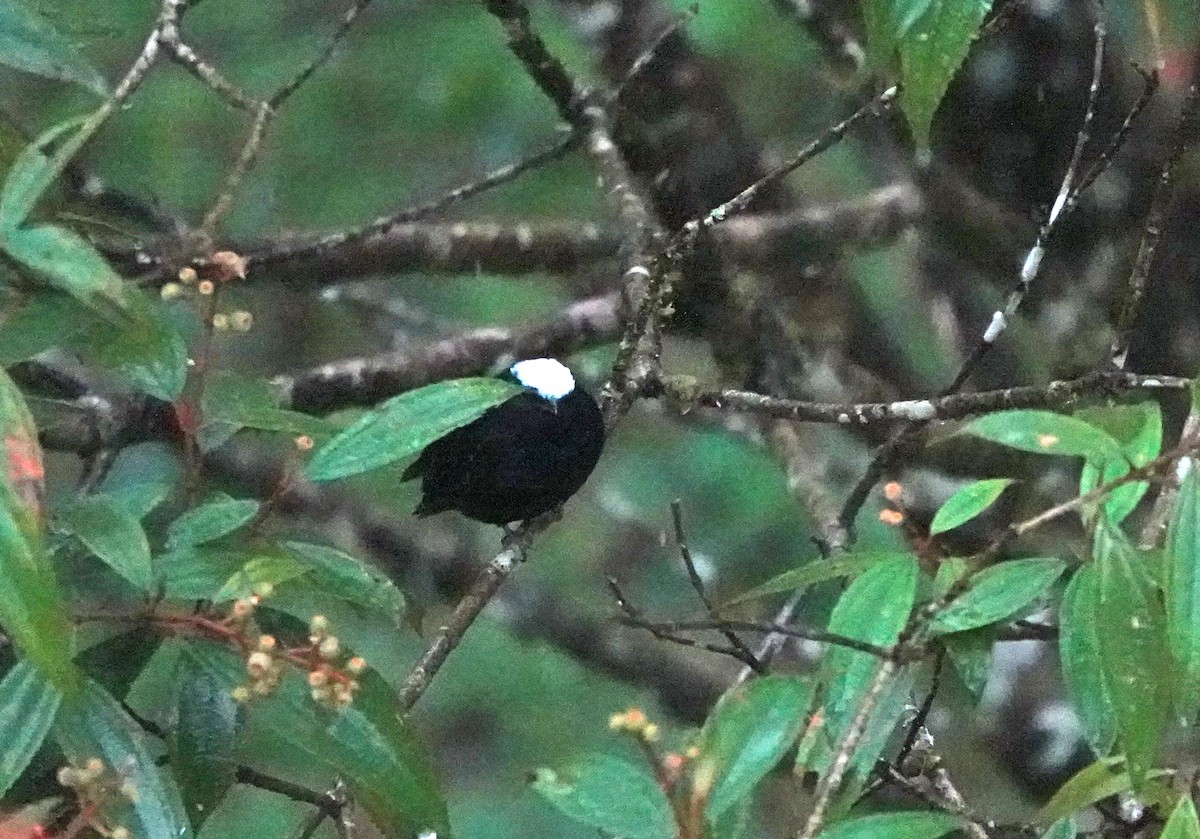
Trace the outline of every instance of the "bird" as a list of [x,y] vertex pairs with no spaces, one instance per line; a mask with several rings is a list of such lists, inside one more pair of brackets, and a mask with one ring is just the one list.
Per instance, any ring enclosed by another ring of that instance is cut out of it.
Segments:
[[429,444],[402,475],[403,482],[421,477],[423,495],[413,514],[421,518],[454,509],[472,520],[503,526],[533,518],[552,510],[575,494],[585,483],[599,460],[605,437],[603,417],[595,400],[576,380],[566,365],[550,357],[516,361],[503,376],[522,386],[523,390],[475,419]]

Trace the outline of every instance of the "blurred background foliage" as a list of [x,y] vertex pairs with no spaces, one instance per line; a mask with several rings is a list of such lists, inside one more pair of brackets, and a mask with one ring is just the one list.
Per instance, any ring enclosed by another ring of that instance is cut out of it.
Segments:
[[[641,403],[611,442],[598,471],[519,573],[519,594],[503,601],[473,628],[412,719],[441,771],[458,834],[473,839],[595,836],[547,807],[526,785],[530,770],[597,749],[621,753],[632,748],[606,729],[609,714],[636,705],[665,724],[673,741],[697,721],[662,705],[654,689],[579,660],[522,625],[523,598],[554,601],[562,610],[606,619],[614,612],[603,578],[615,575],[637,603],[656,615],[685,617],[699,612],[670,537],[668,504],[682,498],[691,544],[718,602],[816,556],[806,515],[788,489],[786,475],[748,427],[703,416],[678,417],[663,403]],[[228,222],[233,242],[354,227],[549,145],[561,131],[552,109],[504,47],[499,26],[472,0],[376,2],[322,70],[286,106]],[[406,316],[393,323],[369,312],[374,303],[323,299],[317,276],[236,288],[226,302],[254,312],[255,330],[220,339],[221,368],[267,375],[424,340],[469,325],[527,326],[616,278],[609,274],[497,276],[476,272],[457,276],[418,274],[366,278],[355,285],[373,300],[402,301]],[[88,172],[174,217],[194,223],[208,205],[247,131],[246,116],[232,111],[177,66],[156,73],[93,144],[82,161]],[[768,161],[795,149],[839,117],[846,83],[833,78],[816,45],[765,0],[704,0],[686,32],[715,69],[749,134],[760,140]],[[191,42],[250,93],[267,93],[312,59],[340,18],[343,2],[204,0],[186,18]],[[958,347],[927,323],[911,279],[922,257],[912,237],[849,261],[847,285],[837,291],[879,328],[901,379],[923,394],[942,387],[959,362]],[[571,155],[451,210],[450,218],[605,222],[591,167],[580,155]],[[153,24],[158,5],[148,0],[42,0],[34,5],[112,81],[120,77]],[[353,487],[431,547],[465,544],[479,560],[495,552],[499,532],[450,517],[408,523],[417,490],[396,483],[397,469],[353,481]],[[0,106],[28,136],[97,104],[87,91],[0,69]],[[277,795],[240,786],[205,825],[200,837],[285,835],[305,809]],[[847,142],[805,167],[790,183],[804,201],[853,197],[879,180],[869,145]],[[1031,801],[997,771],[984,751],[954,748],[980,736],[968,726],[948,726],[944,754],[972,754],[979,767],[952,767],[969,797],[1020,813]],[[470,569],[452,568],[441,576],[413,573],[409,556],[377,556],[433,624]],[[389,626],[354,629],[370,662],[392,684],[401,680],[423,644],[410,628],[396,644]],[[600,78],[561,7],[536,4],[536,23],[552,48],[583,80]],[[815,434],[843,493],[867,461],[867,441],[832,430]],[[170,702],[173,665],[164,651],[138,680],[130,702],[153,719]],[[667,369],[715,382],[719,373],[703,342],[681,337],[668,346]],[[1014,380],[1039,383],[1056,371],[1047,352],[1022,332]],[[868,549],[895,546],[902,535],[877,521],[877,501],[860,516],[859,544]],[[1182,50],[1196,35],[1185,0],[1167,6],[1167,45]],[[126,451],[122,468],[135,476],[166,468],[163,447],[149,445]],[[601,348],[569,360],[594,393],[605,375],[612,351]],[[1128,53],[1144,49],[1138,16],[1112,3]],[[72,457],[51,456],[52,493],[70,493],[77,470]],[[983,284],[963,292],[983,298],[977,308],[994,307],[999,291]],[[808,598],[809,615],[827,611],[832,588]],[[952,687],[947,707],[967,707],[966,692]],[[1048,20],[1066,5],[1037,0]],[[295,779],[326,785],[294,764]],[[284,520],[279,530],[304,529],[305,522]],[[345,537],[331,525],[322,539]],[[252,744],[268,756],[271,743]]]

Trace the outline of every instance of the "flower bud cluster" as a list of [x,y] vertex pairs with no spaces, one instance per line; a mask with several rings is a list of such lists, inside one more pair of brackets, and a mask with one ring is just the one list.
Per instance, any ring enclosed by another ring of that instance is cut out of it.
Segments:
[[359,688],[357,677],[366,671],[366,661],[357,655],[346,660],[342,668],[338,668],[338,662],[344,655],[338,638],[330,632],[328,621],[323,615],[315,615],[310,622],[309,640],[315,654],[312,668],[307,676],[313,700],[323,706],[336,709],[347,707],[352,703],[355,694]]
[[256,648],[247,657],[246,668],[249,680],[232,691],[232,698],[239,703],[247,702],[256,697],[264,697],[269,695],[278,687],[285,673],[285,663],[275,655],[277,643],[274,636],[264,634],[258,637]]
[[[190,266],[183,267],[177,274],[177,281],[164,284],[159,295],[165,300],[183,299],[194,294],[204,297],[213,295],[219,285],[246,276],[246,262],[240,255],[229,251],[223,251],[214,254],[200,269]],[[218,332],[247,332],[253,327],[253,314],[245,310],[234,310],[229,312],[220,312],[212,315],[212,328]]]
[[627,732],[647,743],[652,743],[658,741],[661,735],[659,726],[651,722],[643,711],[638,708],[630,708],[623,712],[614,714],[610,717],[609,724],[610,730]]
[[[97,809],[117,797],[133,802],[137,802],[138,792],[133,781],[109,770],[100,757],[90,757],[82,765],[72,764],[59,768],[56,776],[60,785],[74,791],[80,801]],[[130,831],[122,826],[111,826],[92,820],[89,826],[108,839],[131,839]]]

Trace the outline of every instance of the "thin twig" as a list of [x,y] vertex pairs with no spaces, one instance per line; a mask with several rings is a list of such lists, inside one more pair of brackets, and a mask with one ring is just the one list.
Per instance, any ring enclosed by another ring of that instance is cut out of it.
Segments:
[[803,829],[797,835],[799,839],[814,839],[823,827],[832,799],[839,789],[847,771],[854,753],[864,733],[871,714],[880,700],[885,688],[900,668],[894,659],[883,659],[879,664],[869,686],[860,699],[855,717],[835,747],[833,760],[827,772],[821,778],[816,789],[816,800]]
[[[711,619],[653,622],[642,617],[625,614],[618,619],[623,623],[657,633],[677,634],[683,632],[715,630],[720,631],[728,630],[767,634],[777,633],[793,638],[845,647],[880,658],[889,659],[897,657],[897,649],[861,641],[851,637],[803,626],[728,619],[715,620]],[[905,655],[915,655],[908,651]]]
[[680,634],[644,618],[641,611],[626,596],[616,579],[610,576],[606,581],[613,599],[621,613],[621,621],[624,625],[644,629],[657,639],[686,647],[700,649],[717,654],[732,657],[747,667],[757,663],[750,653],[739,646],[723,646],[700,641]]
[[900,422],[948,420],[1013,408],[1043,408],[1059,406],[1084,398],[1104,398],[1123,391],[1183,391],[1190,388],[1191,380],[1183,377],[1143,375],[1120,372],[1096,372],[1075,379],[1054,381],[1044,386],[1028,386],[945,396],[933,399],[907,400],[885,403],[826,403],[787,399],[734,389],[697,391],[687,383],[669,379],[664,384],[666,392],[684,408],[696,405],[715,409],[759,414],[785,420],[855,426]]
[[1175,167],[1185,150],[1196,143],[1198,99],[1197,85],[1193,83],[1184,101],[1169,152],[1161,170],[1152,201],[1143,226],[1143,234],[1136,259],[1129,276],[1110,351],[1110,362],[1118,369],[1125,368],[1141,303],[1153,268],[1156,251],[1163,232],[1167,212],[1173,193],[1173,175]]
[[[431,217],[466,199],[514,180],[524,174],[559,159],[577,145],[577,136],[572,134],[561,139],[551,146],[533,153],[484,175],[477,179],[448,190],[436,198],[398,210],[388,215],[380,217],[363,227],[322,236],[318,239],[292,244],[272,245],[268,247],[248,250],[245,255],[249,266],[255,267],[322,257],[333,251],[365,246],[370,240],[384,239],[402,226]],[[526,239],[533,245],[536,241],[535,229],[527,227],[526,233],[515,236],[517,240]],[[495,225],[490,225],[491,238],[496,238]],[[345,276],[339,272],[337,276],[341,279]]]
[[271,98],[268,103],[272,109],[277,109],[292,95],[319,69],[328,61],[339,44],[343,41],[371,0],[356,0],[344,14],[342,20],[334,34],[330,37],[322,51],[307,65],[294,76],[292,80],[281,86]]
[[699,11],[699,5],[695,3],[681,14],[677,15],[674,20],[663,29],[659,34],[630,64],[610,96],[610,100],[614,101],[618,100],[631,82],[638,78],[656,57],[657,52],[667,39],[671,37],[695,18]]
[[[687,541],[683,522],[682,501],[674,498],[670,505],[676,543],[692,586],[710,618],[717,623],[721,622],[720,613],[708,595],[702,578],[697,569]],[[760,674],[766,671],[757,657],[735,632],[727,627],[722,627],[720,631],[732,647],[740,651],[747,666]]]
[[[1040,270],[1048,243],[1062,220],[1069,212],[1068,202],[1074,193],[1084,150],[1088,142],[1100,88],[1107,35],[1102,11],[1097,7],[1094,26],[1093,72],[1084,117],[1076,136],[1071,158],[1050,211],[1022,265],[1017,285],[1010,293],[1003,308],[994,312],[988,326],[950,384],[938,396],[956,394],[970,377],[1021,308]],[[916,420],[901,428],[880,448],[845,500],[839,517],[841,525],[848,531],[852,531],[855,519],[874,487],[903,451],[917,442],[929,420]]]
[[556,516],[556,511],[522,524],[509,538],[505,546],[488,564],[456,606],[444,625],[440,627],[433,641],[413,668],[398,691],[398,707],[401,714],[407,714],[420,699],[467,631],[517,565],[524,561],[535,536],[544,529]]
[[204,217],[200,227],[202,234],[211,237],[220,222],[232,207],[234,198],[244,180],[257,161],[269,126],[276,113],[275,109],[270,102],[261,102],[257,106],[253,123],[236,161],[227,174],[217,197]]

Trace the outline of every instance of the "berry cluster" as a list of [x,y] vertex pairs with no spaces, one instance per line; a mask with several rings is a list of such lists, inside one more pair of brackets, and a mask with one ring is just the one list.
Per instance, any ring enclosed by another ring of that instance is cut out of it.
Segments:
[[125,826],[107,824],[98,815],[102,809],[120,799],[132,802],[137,801],[137,789],[132,781],[110,770],[100,757],[91,757],[81,765],[74,764],[61,767],[56,774],[59,784],[73,791],[81,803],[81,814],[85,815],[88,826],[107,839],[130,839],[131,833]]
[[341,646],[337,637],[330,633],[327,619],[322,615],[315,615],[310,623],[309,640],[315,653],[315,660],[309,672],[308,679],[314,701],[327,707],[340,708],[350,705],[359,686],[356,678],[366,670],[366,661],[355,655],[344,662],[344,670],[335,666],[341,655]]

